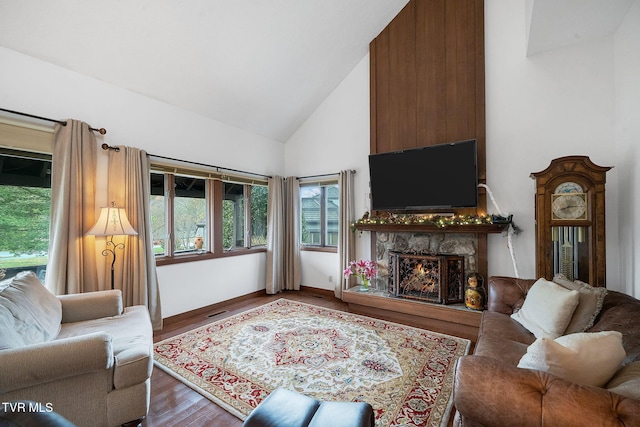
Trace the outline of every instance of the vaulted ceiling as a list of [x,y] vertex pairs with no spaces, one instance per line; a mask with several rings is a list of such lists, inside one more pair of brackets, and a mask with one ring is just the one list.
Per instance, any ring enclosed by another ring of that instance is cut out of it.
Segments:
[[[174,0],[0,0],[0,45],[87,76],[279,141],[286,141],[367,53],[369,44],[405,5],[409,0],[191,0],[185,3]],[[633,0],[525,0],[527,4],[530,54],[565,44],[593,37],[615,29]]]

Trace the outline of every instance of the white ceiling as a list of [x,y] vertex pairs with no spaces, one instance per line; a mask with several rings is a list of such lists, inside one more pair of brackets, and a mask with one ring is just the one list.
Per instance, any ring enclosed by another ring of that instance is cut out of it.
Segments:
[[527,18],[527,32],[528,38],[527,55],[532,55],[572,44],[593,40],[615,33],[627,12],[635,0],[526,0]]
[[369,44],[405,5],[409,0],[65,0],[48,1],[28,0],[0,0],[0,45],[65,68],[279,141],[286,141],[367,53]]
[[[0,0],[0,45],[5,47],[155,99],[279,141],[285,142],[367,53],[369,44],[409,0],[193,0],[180,2],[176,0]],[[573,43],[608,35],[615,31],[634,0],[525,0],[527,12],[528,55]]]

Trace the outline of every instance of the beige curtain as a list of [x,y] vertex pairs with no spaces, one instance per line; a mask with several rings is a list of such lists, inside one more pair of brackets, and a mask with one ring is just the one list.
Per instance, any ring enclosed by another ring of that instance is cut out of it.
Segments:
[[288,177],[286,180],[285,191],[285,223],[284,246],[284,285],[283,289],[290,290],[300,290],[301,282],[300,238],[300,189],[298,177]]
[[84,235],[95,223],[96,166],[97,162],[97,142],[88,124],[73,120],[68,120],[66,126],[56,124],[54,130],[51,194],[51,217],[49,255],[45,283],[48,289],[57,295],[95,291],[99,289],[96,264],[95,237]]
[[284,290],[300,290],[301,282],[300,239],[300,212],[299,183],[296,177],[281,178],[277,175],[269,179],[268,220],[267,245],[267,257],[266,290],[267,294],[274,294]]
[[266,276],[266,294],[276,294],[281,290],[284,283],[284,241],[285,219],[284,199],[285,187],[285,181],[283,177],[278,176],[274,176],[268,179],[268,202],[267,253]]
[[[116,206],[124,208],[132,226],[138,232],[138,236],[115,236],[113,240],[119,239],[124,242],[125,246],[124,250],[118,252],[118,258],[114,268],[114,284],[116,289],[122,289],[124,306],[139,305],[144,305],[148,308],[154,330],[162,329],[162,320],[159,289],[158,285],[155,260],[151,236],[150,203],[150,181],[149,160],[146,152],[136,148],[120,146],[120,151],[109,150],[109,173],[108,192],[109,202],[115,202]],[[110,260],[104,260],[109,263],[105,270],[107,283],[110,280]]]
[[354,234],[351,229],[351,224],[354,219],[354,172],[351,170],[342,170],[339,175],[339,230],[338,234],[339,240],[338,250],[339,268],[338,277],[340,278],[336,282],[334,293],[336,297],[342,299],[343,290],[348,289],[349,285],[348,280],[344,278],[343,271],[346,269],[349,262],[354,259],[355,249],[355,241]]

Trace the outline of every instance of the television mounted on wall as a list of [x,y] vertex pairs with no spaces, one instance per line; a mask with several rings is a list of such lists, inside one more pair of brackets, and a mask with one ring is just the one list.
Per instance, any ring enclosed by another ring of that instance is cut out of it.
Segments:
[[422,211],[477,207],[478,197],[477,141],[474,139],[385,153],[373,154],[369,156],[370,185],[371,193],[371,209],[379,211]]

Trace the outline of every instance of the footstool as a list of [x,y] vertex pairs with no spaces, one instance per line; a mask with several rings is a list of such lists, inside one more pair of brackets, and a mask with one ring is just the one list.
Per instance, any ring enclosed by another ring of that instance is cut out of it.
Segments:
[[253,410],[243,423],[243,427],[370,427],[374,427],[374,416],[372,406],[365,402],[324,402],[284,388],[277,388]]

